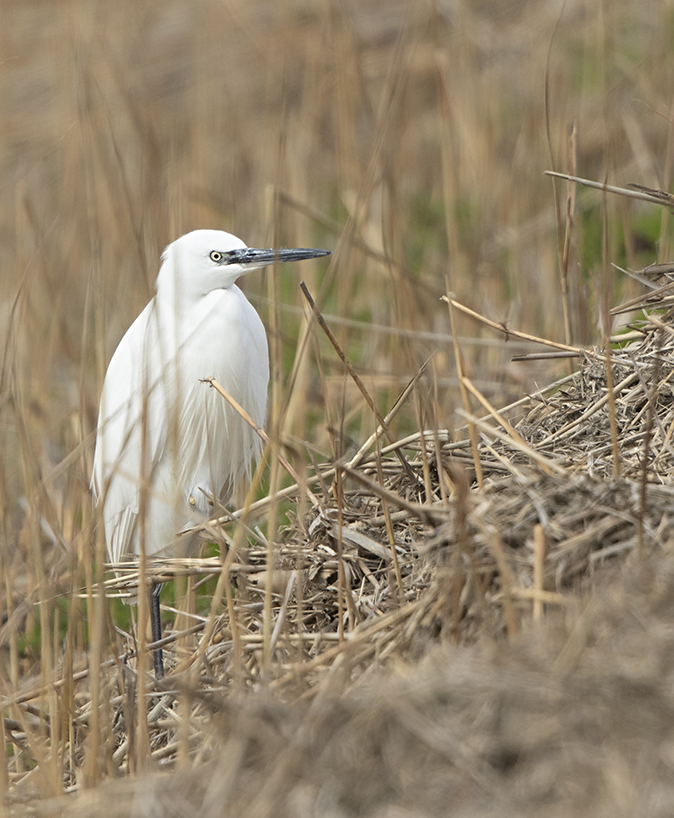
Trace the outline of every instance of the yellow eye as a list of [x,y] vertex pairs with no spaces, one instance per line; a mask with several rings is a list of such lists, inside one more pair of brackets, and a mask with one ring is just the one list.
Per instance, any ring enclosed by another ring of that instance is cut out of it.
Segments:
[[209,256],[209,257],[212,261],[216,263],[220,263],[223,259],[223,255],[221,252],[217,251],[212,251]]

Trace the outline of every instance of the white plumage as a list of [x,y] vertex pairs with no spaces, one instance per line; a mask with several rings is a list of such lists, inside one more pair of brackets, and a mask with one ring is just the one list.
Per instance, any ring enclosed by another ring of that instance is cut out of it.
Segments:
[[[226,503],[262,448],[258,436],[212,387],[199,381],[213,375],[260,426],[264,425],[269,373],[267,339],[261,320],[234,281],[247,271],[280,260],[298,260],[328,254],[318,250],[253,250],[227,232],[202,229],[182,236],[165,249],[157,280],[155,296],[124,335],[109,364],[101,398],[92,484],[96,497],[102,501],[106,540],[112,563],[140,554],[142,530],[146,555],[176,556],[176,536],[182,529],[204,520],[213,510],[213,502]],[[141,521],[141,505],[146,509]]]

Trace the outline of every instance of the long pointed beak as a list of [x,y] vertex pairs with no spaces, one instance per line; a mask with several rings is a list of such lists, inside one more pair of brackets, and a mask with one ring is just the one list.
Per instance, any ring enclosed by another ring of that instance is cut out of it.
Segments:
[[224,252],[224,263],[228,265],[233,264],[241,265],[252,269],[272,264],[276,262],[288,262],[305,260],[330,255],[331,251],[307,248],[281,249],[266,249],[243,248]]

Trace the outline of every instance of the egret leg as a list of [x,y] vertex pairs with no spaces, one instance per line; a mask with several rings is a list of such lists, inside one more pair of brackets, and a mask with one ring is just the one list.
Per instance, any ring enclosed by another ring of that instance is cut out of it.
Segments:
[[[152,642],[157,642],[162,638],[162,634],[160,612],[160,596],[162,585],[160,584],[154,587],[150,595],[150,613],[152,637]],[[164,677],[163,652],[161,648],[155,648],[153,652],[155,678],[160,679]]]

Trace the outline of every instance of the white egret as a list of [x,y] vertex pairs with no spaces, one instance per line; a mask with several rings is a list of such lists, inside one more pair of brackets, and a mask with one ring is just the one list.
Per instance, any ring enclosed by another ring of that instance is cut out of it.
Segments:
[[[147,556],[176,556],[178,532],[208,518],[217,504],[225,504],[262,449],[260,438],[216,392],[200,381],[213,375],[260,426],[264,425],[269,373],[267,338],[260,317],[234,282],[248,271],[281,261],[295,261],[328,255],[330,251],[311,249],[254,250],[232,235],[218,230],[197,230],[180,237],[165,249],[156,283],[156,294],[121,339],[107,369],[100,405],[92,482],[95,497],[101,502],[108,556],[114,564],[139,555],[142,547]],[[150,596],[153,642],[161,638],[158,586]],[[155,651],[155,673],[163,676],[162,651]],[[181,545],[181,553],[196,542]]]

